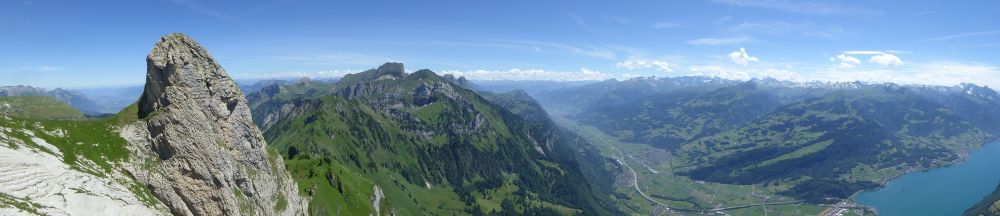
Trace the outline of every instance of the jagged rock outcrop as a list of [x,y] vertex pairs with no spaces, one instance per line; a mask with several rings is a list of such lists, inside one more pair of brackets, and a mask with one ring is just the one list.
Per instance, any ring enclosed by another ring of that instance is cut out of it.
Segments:
[[392,62],[390,63],[386,63],[382,65],[376,69],[377,73],[376,74],[377,79],[384,79],[399,78],[405,76],[404,65],[401,63]]
[[182,34],[175,33],[161,37],[147,58],[147,81],[136,115],[141,119],[121,128],[121,134],[129,143],[129,147],[133,154],[132,163],[126,168],[135,178],[149,187],[158,199],[165,203],[174,215],[305,215],[307,201],[298,195],[296,184],[285,169],[280,155],[273,151],[269,151],[259,129],[252,122],[246,100],[237,85],[208,53],[205,49],[192,39]]

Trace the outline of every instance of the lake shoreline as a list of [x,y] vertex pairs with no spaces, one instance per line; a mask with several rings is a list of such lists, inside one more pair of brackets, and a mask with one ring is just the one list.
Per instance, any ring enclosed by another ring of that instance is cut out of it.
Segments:
[[[934,167],[923,167],[914,169],[912,168],[900,173],[899,174],[885,179],[879,182],[879,187],[857,191],[847,198],[846,200],[858,206],[864,207],[878,215],[878,208],[873,206],[861,203],[857,199],[859,195],[868,192],[874,192],[885,189],[890,182],[897,180],[906,175],[918,173],[925,173],[934,170],[952,167],[968,161],[972,153],[976,151],[985,149],[988,146],[993,146],[1000,145],[1000,137],[991,137],[984,142],[977,148],[971,149],[958,153],[958,158],[954,160],[947,162],[946,165]],[[998,144],[990,144],[995,142]]]

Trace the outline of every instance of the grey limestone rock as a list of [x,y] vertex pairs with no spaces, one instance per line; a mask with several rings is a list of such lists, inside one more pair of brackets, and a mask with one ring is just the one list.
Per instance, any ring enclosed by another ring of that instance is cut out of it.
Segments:
[[139,102],[138,120],[123,127],[120,134],[128,141],[133,155],[130,164],[125,169],[141,182],[147,185],[158,199],[166,204],[174,215],[303,215],[307,210],[307,200],[297,194],[297,185],[285,169],[281,156],[276,152],[268,149],[262,134],[252,121],[246,100],[237,85],[203,47],[190,38],[182,34],[175,33],[161,37],[147,58],[147,81],[144,92]]

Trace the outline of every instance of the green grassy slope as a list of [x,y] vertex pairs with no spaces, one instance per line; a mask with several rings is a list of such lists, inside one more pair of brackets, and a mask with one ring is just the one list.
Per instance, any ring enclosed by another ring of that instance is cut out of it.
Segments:
[[281,111],[281,107],[292,104],[296,107],[264,132],[268,142],[287,158],[286,163],[304,193],[313,196],[311,211],[320,214],[366,214],[375,212],[372,200],[376,186],[384,192],[386,198],[380,202],[380,213],[393,212],[403,215],[437,215],[499,213],[538,215],[559,214],[611,215],[618,212],[606,204],[608,198],[597,193],[587,182],[574,150],[561,136],[553,136],[556,130],[548,124],[529,121],[481,97],[476,92],[451,83],[426,69],[401,77],[384,76],[372,71],[346,77],[332,88],[312,92],[332,92],[333,95],[319,93],[292,97],[281,96],[287,91],[279,91],[272,99],[253,108],[255,119]]
[[7,97],[0,97],[0,114],[5,114],[16,117],[32,119],[48,119],[75,120],[86,119],[84,114],[62,101],[46,96],[11,96]]
[[816,202],[827,202],[829,198],[843,199],[860,190],[877,186],[877,182],[893,176],[907,169],[922,169],[949,164],[957,160],[959,153],[976,148],[991,136],[941,106],[917,96],[905,88],[894,88],[836,92],[826,96],[783,107],[776,112],[740,128],[724,132],[686,144],[676,152],[683,163],[678,166],[682,173],[696,179],[739,184],[786,184],[795,185],[785,194]]
[[742,124],[769,113],[780,104],[778,98],[759,88],[752,83],[747,83],[708,91],[701,89],[679,90],[670,93],[654,95],[622,104],[601,104],[595,105],[578,114],[574,118],[580,121],[597,127],[627,142],[647,143],[665,148],[674,148],[678,145],[699,138],[737,127]]
[[[11,129],[7,133],[9,139],[18,139],[24,143],[37,146],[14,146],[16,148],[29,147],[45,151],[49,151],[45,148],[38,147],[30,137],[37,137],[54,146],[60,151],[63,157],[63,162],[74,169],[100,176],[123,180],[131,178],[120,176],[112,176],[122,163],[126,162],[129,158],[129,151],[125,148],[126,142],[116,131],[122,122],[133,121],[137,110],[134,105],[115,115],[107,118],[93,119],[75,119],[71,120],[55,119],[33,119],[14,117],[0,116],[0,127]],[[159,202],[148,189],[138,184],[132,183],[129,189],[144,202],[150,205]],[[36,117],[51,117],[51,115],[32,115]]]

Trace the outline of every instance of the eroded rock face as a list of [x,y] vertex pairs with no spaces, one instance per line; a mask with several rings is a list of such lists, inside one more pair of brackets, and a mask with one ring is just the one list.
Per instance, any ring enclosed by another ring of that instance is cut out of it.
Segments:
[[397,63],[393,62],[391,63],[386,63],[376,69],[377,73],[376,72],[376,77],[380,79],[393,78],[399,78],[405,76],[404,65],[401,63]]
[[245,99],[236,84],[207,52],[196,42],[187,36],[176,33],[164,36],[159,40],[147,58],[147,81],[144,93],[139,102],[138,121],[123,127],[121,133],[130,142],[130,149],[137,155],[126,169],[140,181],[148,185],[155,195],[168,206],[173,214],[180,215],[300,215],[306,212],[306,201],[298,195],[295,183],[285,169],[281,158],[277,152],[269,151],[259,129],[254,125]]

